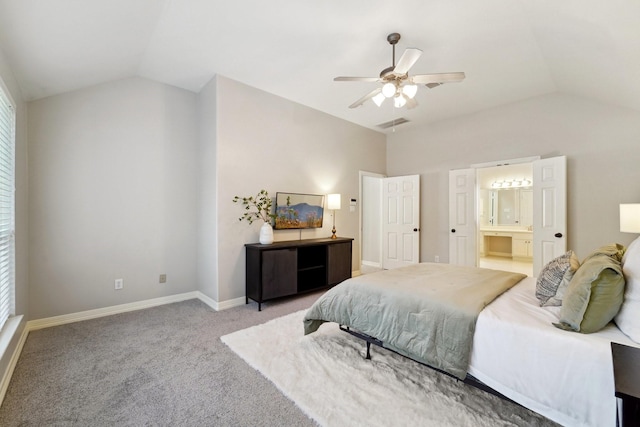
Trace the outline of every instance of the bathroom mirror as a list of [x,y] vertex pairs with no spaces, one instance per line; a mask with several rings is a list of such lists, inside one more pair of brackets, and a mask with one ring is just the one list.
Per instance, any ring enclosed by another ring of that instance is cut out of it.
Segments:
[[481,227],[531,227],[533,220],[533,211],[532,207],[533,197],[533,191],[529,188],[506,188],[502,189],[481,189],[479,199],[480,223]]

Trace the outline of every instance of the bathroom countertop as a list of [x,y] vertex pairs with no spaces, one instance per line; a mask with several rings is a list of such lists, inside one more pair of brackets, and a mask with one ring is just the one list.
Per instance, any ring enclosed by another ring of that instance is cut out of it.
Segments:
[[512,232],[527,233],[531,233],[532,231],[525,227],[487,227],[478,229],[482,232],[509,232],[514,233]]

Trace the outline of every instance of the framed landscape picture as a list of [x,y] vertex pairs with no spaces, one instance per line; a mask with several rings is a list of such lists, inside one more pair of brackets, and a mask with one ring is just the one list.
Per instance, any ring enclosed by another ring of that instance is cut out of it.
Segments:
[[321,228],[323,223],[324,203],[324,195],[320,195],[278,192],[276,195],[275,212],[276,216],[275,221],[275,230],[290,229]]

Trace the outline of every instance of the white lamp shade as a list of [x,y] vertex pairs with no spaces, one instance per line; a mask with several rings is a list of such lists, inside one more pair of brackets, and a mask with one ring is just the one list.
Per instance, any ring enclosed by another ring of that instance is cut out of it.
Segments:
[[383,93],[377,93],[379,94],[375,95],[372,99],[375,104],[379,107],[381,106],[383,102],[386,98]]
[[405,84],[402,88],[403,93],[407,98],[412,99],[414,98],[416,94],[418,89],[417,85],[413,84]]
[[384,84],[382,88],[382,94],[387,98],[393,97],[394,96],[396,92],[396,88],[395,84],[389,82],[385,84]]
[[620,232],[636,233],[640,233],[640,203],[638,204],[620,204]]
[[402,108],[406,103],[407,102],[404,96],[403,95],[399,95],[394,98],[394,104],[395,108]]
[[328,194],[327,208],[330,210],[339,210],[341,207],[341,195],[339,194]]

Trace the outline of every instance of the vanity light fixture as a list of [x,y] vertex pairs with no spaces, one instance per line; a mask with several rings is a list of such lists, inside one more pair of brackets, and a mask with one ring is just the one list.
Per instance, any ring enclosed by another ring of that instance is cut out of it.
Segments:
[[512,188],[531,187],[532,181],[528,179],[524,179],[520,180],[516,179],[508,179],[506,180],[494,181],[491,185],[492,188]]

